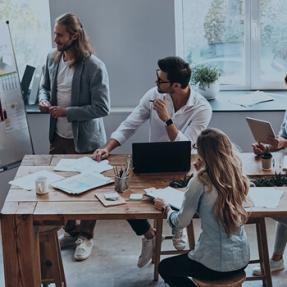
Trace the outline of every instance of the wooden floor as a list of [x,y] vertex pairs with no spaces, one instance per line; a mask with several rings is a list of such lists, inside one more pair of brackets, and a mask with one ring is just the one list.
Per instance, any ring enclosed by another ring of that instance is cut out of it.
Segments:
[[[136,264],[138,255],[140,251],[141,241],[132,231],[128,224],[124,221],[99,221],[96,226],[95,237],[95,245],[92,256],[84,262],[75,262],[73,259],[73,250],[62,250],[62,254],[68,287],[133,287],[137,286],[144,287],[151,286],[164,287],[165,285],[161,279],[157,282],[153,282],[153,265],[149,264],[141,269],[137,268]],[[273,287],[287,287],[287,267],[286,270],[273,275]],[[257,256],[257,250],[254,227],[248,225],[246,228],[250,243],[250,247],[252,256]],[[267,226],[270,254],[273,250],[273,245],[275,234],[275,227],[276,223],[271,219],[267,221]],[[1,247],[0,268],[0,286],[4,286],[4,279],[2,257],[2,249]],[[261,282],[245,282],[243,287],[257,287],[262,286]],[[165,224],[164,233],[168,234],[169,229]],[[196,224],[196,230],[199,230],[199,221]],[[248,266],[247,273],[251,272],[251,267]],[[168,242],[164,243],[167,247],[172,243]],[[285,256],[286,268],[287,266],[287,256]]]

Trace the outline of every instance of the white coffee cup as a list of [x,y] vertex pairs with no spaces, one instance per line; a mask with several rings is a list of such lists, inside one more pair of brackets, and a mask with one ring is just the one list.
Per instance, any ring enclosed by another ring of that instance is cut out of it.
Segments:
[[47,178],[43,176],[39,177],[35,180],[35,186],[36,194],[41,195],[47,194],[49,191],[47,183]]

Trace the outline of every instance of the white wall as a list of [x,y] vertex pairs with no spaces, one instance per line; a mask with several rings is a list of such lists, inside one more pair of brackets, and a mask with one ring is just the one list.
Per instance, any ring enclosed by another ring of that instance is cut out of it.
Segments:
[[[263,119],[271,122],[275,132],[278,133],[284,114],[284,112],[214,112],[209,126],[221,129],[228,134],[232,141],[244,152],[251,152],[251,145],[254,141],[254,140],[244,117],[253,117]],[[49,149],[48,138],[49,120],[48,115],[42,114],[29,114],[28,117],[29,126],[31,127],[31,133],[34,146],[35,152],[39,154],[47,154]],[[147,122],[136,131],[136,132],[125,144],[114,151],[116,153],[131,153],[131,142],[144,142],[148,141],[148,124]],[[104,118],[105,126],[108,137],[128,115],[128,112],[115,112]]]
[[51,22],[53,27],[55,18],[64,13],[68,12],[72,12],[79,16],[89,36],[98,56],[104,61],[107,67],[110,79],[111,97],[113,107],[131,107],[135,106],[146,91],[153,86],[156,79],[155,74],[155,70],[157,67],[157,60],[166,56],[175,55],[175,33],[173,0],[85,0],[81,1],[77,0],[50,0]]

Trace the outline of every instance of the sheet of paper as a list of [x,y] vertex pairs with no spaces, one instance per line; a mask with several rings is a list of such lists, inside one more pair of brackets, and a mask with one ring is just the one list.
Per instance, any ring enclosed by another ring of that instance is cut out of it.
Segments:
[[281,198],[284,191],[275,187],[251,187],[249,191],[248,196],[254,205],[254,207],[259,207],[274,208],[278,207]]
[[167,188],[159,189],[152,188],[146,189],[144,190],[147,196],[149,196],[153,198],[158,198],[162,199],[168,203],[173,207],[179,210],[181,208],[184,197],[184,192],[183,192],[171,187],[165,187]]
[[98,162],[89,157],[81,157],[83,158],[79,158],[76,163],[76,167],[75,167],[79,172],[83,172],[90,171],[101,173],[108,170],[112,169],[112,167],[109,163],[108,160],[105,160]]
[[77,159],[61,159],[58,163],[54,168],[55,171],[61,171],[65,172],[76,171],[77,173],[76,165]]
[[108,160],[104,160],[100,162],[94,161],[92,158],[88,157],[81,157],[83,158],[75,159],[61,159],[58,163],[54,168],[54,170],[59,171],[65,171],[70,172],[68,171],[84,172],[88,172],[92,171],[100,173],[112,169],[112,167],[109,163]]
[[237,104],[244,107],[249,107],[254,105],[257,104],[270,101],[273,101],[274,99],[271,95],[262,91],[257,91],[241,96],[237,98],[230,99],[230,102],[233,103]]
[[98,173],[90,172],[88,173],[82,173],[78,175],[72,176],[57,182],[50,184],[54,187],[62,190],[72,194],[79,194],[94,188],[108,184],[113,182],[113,179],[104,176]]
[[35,173],[24,176],[20,178],[15,179],[9,182],[9,184],[18,186],[19,187],[24,189],[31,190],[35,187],[35,182],[38,177],[46,177],[47,179],[47,184],[50,184],[63,179],[65,177],[56,174],[52,172],[46,170],[42,170]]

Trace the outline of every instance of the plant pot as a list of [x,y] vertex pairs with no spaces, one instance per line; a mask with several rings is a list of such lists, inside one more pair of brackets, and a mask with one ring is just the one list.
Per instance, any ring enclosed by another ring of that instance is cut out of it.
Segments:
[[264,154],[261,158],[262,165],[262,169],[265,170],[270,170],[272,167],[273,159],[272,154]]
[[207,84],[209,83],[200,84],[198,88],[199,93],[203,96],[208,100],[210,100],[215,99],[215,98],[219,91],[219,81],[216,81],[212,83]]

